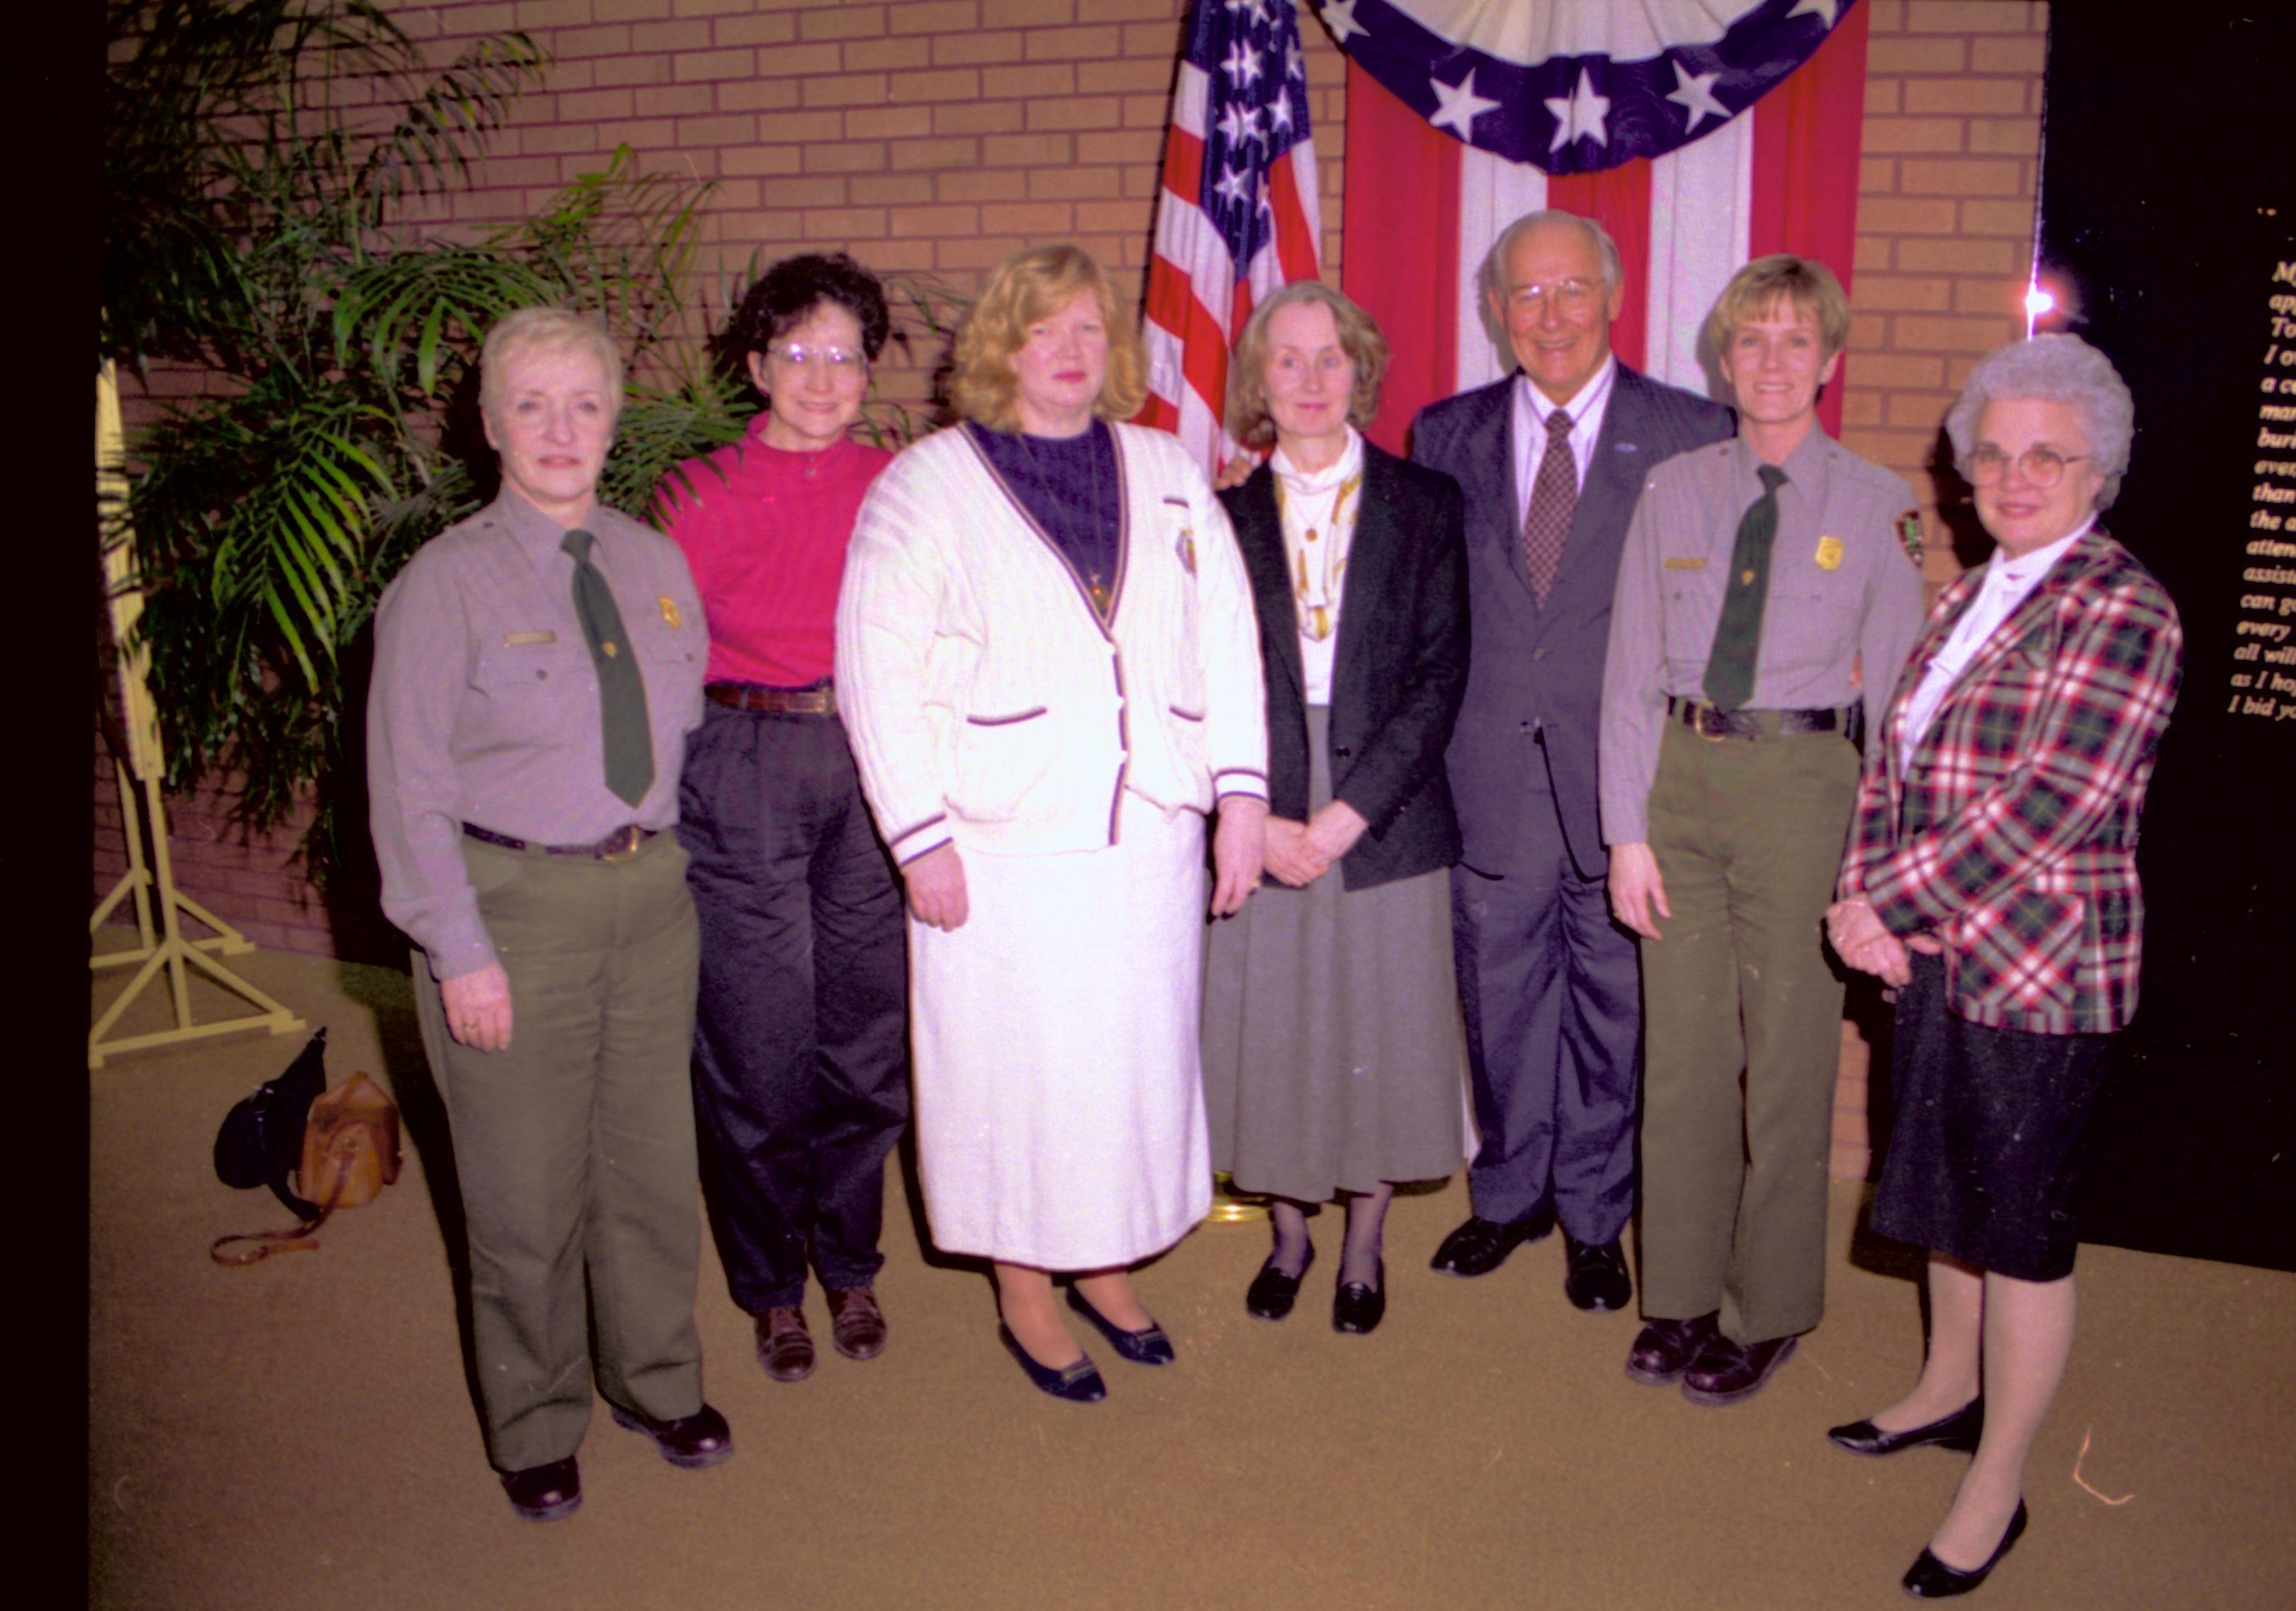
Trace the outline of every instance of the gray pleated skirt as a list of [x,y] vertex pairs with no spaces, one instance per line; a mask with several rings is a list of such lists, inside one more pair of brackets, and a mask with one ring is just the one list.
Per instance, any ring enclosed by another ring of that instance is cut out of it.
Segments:
[[[1203,986],[1204,1075],[1214,1169],[1229,1173],[1239,1189],[1316,1203],[1392,1181],[1439,1179],[1461,1166],[1464,1155],[1464,1039],[1454,974],[1447,875],[1442,870],[1349,892],[1337,866],[1304,891],[1267,881],[1238,916],[1210,926]],[[1308,707],[1311,806],[1329,801],[1328,707]]]

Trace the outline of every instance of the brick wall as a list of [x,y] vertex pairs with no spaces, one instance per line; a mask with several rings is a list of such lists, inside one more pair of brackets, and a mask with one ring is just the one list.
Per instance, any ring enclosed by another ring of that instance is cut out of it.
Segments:
[[[496,141],[475,188],[443,201],[433,218],[451,229],[526,216],[577,174],[602,168],[618,143],[631,144],[646,168],[716,182],[704,239],[724,267],[807,247],[844,248],[879,269],[932,274],[969,292],[991,264],[1021,243],[1066,238],[1084,242],[1135,287],[1147,254],[1157,164],[1185,0],[452,0],[428,5],[386,2],[386,8],[441,58],[473,37],[524,28],[554,52],[557,66]],[[1855,449],[1909,476],[1926,505],[1932,583],[1956,572],[1954,538],[1971,530],[1951,491],[1941,512],[1932,465],[1943,411],[1975,356],[2021,333],[2021,302],[2030,245],[2046,9],[2043,0],[1867,0],[1871,36],[1851,357],[1845,375],[1845,439]],[[186,885],[267,943],[328,950],[324,914],[297,884],[280,839],[234,851],[226,789],[186,803],[176,823]],[[1303,7],[1329,277],[1338,275],[1343,159],[1344,62]],[[1865,1035],[1846,1025],[1835,1172],[1865,1169]],[[922,398],[936,353],[893,354],[880,380],[895,399]],[[117,874],[109,766],[98,767],[100,892]]]

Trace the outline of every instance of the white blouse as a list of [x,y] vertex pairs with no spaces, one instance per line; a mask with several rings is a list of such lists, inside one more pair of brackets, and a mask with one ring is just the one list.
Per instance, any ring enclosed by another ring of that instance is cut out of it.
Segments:
[[1343,450],[1331,465],[1313,473],[1298,470],[1279,445],[1270,457],[1296,609],[1306,703],[1328,706],[1348,556],[1358,514],[1365,460],[1363,439],[1350,424]]

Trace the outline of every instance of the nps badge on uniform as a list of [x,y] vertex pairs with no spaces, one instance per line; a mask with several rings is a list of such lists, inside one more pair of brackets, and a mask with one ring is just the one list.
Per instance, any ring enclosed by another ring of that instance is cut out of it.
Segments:
[[1897,518],[1896,526],[1900,542],[1908,558],[1919,569],[1923,562],[1923,533],[1922,519],[1918,509],[1907,509]]
[[1832,571],[1839,569],[1845,553],[1844,546],[1838,538],[1828,535],[1821,537],[1816,551],[1816,563],[1822,571]]
[[658,602],[663,621],[667,627],[672,629],[679,629],[682,625],[681,615],[676,602],[670,596],[658,596]]
[[1176,554],[1185,572],[1193,578],[1197,572],[1196,553],[1191,529],[1182,529],[1176,541]]

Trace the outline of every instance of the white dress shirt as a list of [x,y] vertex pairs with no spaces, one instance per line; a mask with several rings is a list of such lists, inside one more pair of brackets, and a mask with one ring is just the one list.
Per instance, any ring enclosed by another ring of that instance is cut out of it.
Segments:
[[1616,368],[1615,357],[1606,356],[1599,369],[1572,398],[1559,405],[1548,399],[1525,374],[1517,371],[1511,419],[1515,492],[1515,528],[1520,532],[1527,519],[1533,486],[1546,449],[1548,415],[1560,407],[1574,420],[1569,437],[1578,488],[1582,489],[1605,418]]
[[[1305,703],[1328,706],[1347,562],[1359,508],[1365,458],[1362,437],[1349,425],[1345,447],[1333,464],[1313,473],[1298,470],[1279,445],[1271,455],[1288,568],[1296,603]],[[1320,638],[1315,633],[1318,617],[1326,628]]]

